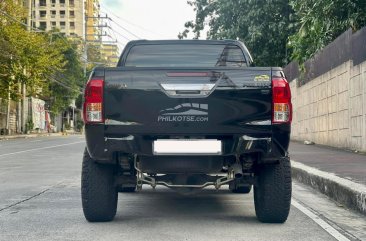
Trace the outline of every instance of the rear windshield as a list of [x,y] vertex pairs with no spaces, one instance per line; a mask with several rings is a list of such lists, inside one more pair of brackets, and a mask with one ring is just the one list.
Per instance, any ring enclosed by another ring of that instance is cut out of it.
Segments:
[[165,45],[137,45],[131,48],[126,59],[125,66],[128,67],[246,67],[247,65],[242,51],[238,46],[230,44],[226,45],[222,44],[213,45],[195,44],[167,44]]

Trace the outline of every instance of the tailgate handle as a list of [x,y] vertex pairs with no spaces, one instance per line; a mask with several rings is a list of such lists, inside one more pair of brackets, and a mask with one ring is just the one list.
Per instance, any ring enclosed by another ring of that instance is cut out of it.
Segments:
[[161,87],[168,96],[175,97],[204,97],[210,95],[214,89],[216,85],[217,84],[160,84]]
[[176,94],[182,94],[180,95],[189,94],[201,94],[201,91],[197,90],[176,90]]

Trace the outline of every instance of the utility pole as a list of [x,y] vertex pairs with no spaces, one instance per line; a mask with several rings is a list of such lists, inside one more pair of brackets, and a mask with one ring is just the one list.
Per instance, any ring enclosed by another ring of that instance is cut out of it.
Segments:
[[10,134],[10,129],[9,131],[10,125],[9,126],[10,118],[10,100],[11,100],[10,96],[10,92],[11,88],[9,83],[8,90],[8,98],[7,103],[8,101],[7,106],[7,110],[6,125],[6,131],[7,133],[5,134]]
[[[26,118],[25,109],[28,108],[28,103],[26,100],[26,87],[25,83],[20,83],[20,91],[21,95],[20,108],[21,113],[20,116],[20,130],[23,134],[24,133],[27,131],[25,130]],[[28,10],[27,25],[27,30],[30,32],[32,32],[32,24],[33,20],[32,17],[33,0],[28,0],[27,3]],[[24,67],[23,72],[24,76],[27,76],[27,72],[26,67]]]
[[[22,133],[24,133],[26,132],[25,128],[26,118],[25,109],[27,108],[28,110],[28,102],[26,100],[26,85],[27,84],[23,83],[21,85],[22,91],[22,95],[21,112],[21,129]],[[24,70],[24,75],[27,76],[27,72],[25,67]],[[28,114],[28,111],[27,112]]]
[[84,27],[84,76],[86,79],[87,73],[87,65],[88,61],[87,46],[87,39],[88,21],[88,8],[89,4],[88,0],[86,0],[85,3],[86,5],[84,9],[84,16],[85,14],[84,22],[85,20]]
[[[106,15],[105,17],[102,17],[98,15],[97,17],[93,16],[88,16],[87,12],[85,12],[85,25],[84,44],[84,57],[85,55],[84,62],[84,77],[88,76],[87,75],[87,63],[89,62],[87,50],[88,48],[88,43],[99,43],[101,48],[103,42],[107,42],[102,40],[102,36],[108,36],[102,32],[100,35],[99,33],[95,34],[88,34],[88,31],[87,31],[89,27],[96,28],[101,28],[110,27],[107,25],[100,25],[98,20],[98,25],[94,26],[95,25],[89,26],[88,24],[88,20],[91,19],[97,19],[99,20],[104,19],[108,19],[110,18]],[[99,40],[88,40],[88,36],[98,36],[99,38]],[[88,9],[88,1],[86,1],[86,9]],[[111,41],[106,41],[109,42],[113,42]]]
[[[8,135],[11,134],[10,131],[10,110],[11,104],[10,106],[11,98],[11,93],[10,95],[11,88],[11,84],[9,83],[8,87],[8,91],[7,108],[6,125],[6,131]],[[13,60],[13,56],[11,55],[10,54],[10,58],[11,62]],[[15,81],[14,80],[14,75],[11,76],[12,81],[11,82]]]

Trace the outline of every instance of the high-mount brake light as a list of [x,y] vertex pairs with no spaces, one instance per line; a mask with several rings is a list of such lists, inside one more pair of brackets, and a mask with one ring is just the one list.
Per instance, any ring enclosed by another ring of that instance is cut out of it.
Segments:
[[93,123],[104,123],[103,102],[103,101],[104,79],[92,79],[88,81],[88,82],[85,89],[84,99],[83,112],[84,123],[86,124]]
[[292,119],[292,112],[291,93],[290,89],[289,84],[285,78],[273,78],[272,81],[272,96],[273,100],[272,105],[272,123],[276,124],[283,123],[291,123]]

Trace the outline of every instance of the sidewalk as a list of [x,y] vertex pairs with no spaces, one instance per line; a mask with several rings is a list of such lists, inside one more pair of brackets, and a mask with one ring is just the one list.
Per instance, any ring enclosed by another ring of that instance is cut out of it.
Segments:
[[305,145],[299,142],[291,142],[289,149],[292,165],[292,175],[294,179],[310,186],[328,196],[338,202],[350,208],[360,212],[366,214],[366,155],[346,151],[334,148],[317,145]]
[[5,140],[27,138],[45,137],[46,136],[59,136],[68,135],[81,134],[77,132],[68,132],[62,133],[64,132],[59,132],[57,133],[40,133],[24,134],[6,135],[0,135],[0,141]]

